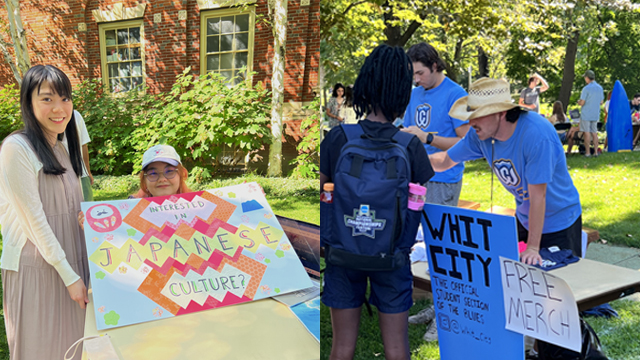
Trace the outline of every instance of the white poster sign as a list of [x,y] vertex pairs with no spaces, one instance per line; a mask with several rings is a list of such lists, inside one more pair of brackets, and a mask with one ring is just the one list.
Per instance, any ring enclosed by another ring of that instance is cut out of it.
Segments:
[[579,316],[576,302],[571,290],[565,281],[541,269],[508,258],[500,257],[502,279],[506,320],[506,329],[576,351],[580,353],[582,340]]

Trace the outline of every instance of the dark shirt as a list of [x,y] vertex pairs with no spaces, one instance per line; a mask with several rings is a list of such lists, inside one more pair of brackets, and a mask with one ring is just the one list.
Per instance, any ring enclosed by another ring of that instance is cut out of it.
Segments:
[[532,89],[529,87],[527,87],[521,91],[520,98],[523,99],[524,104],[529,105],[535,105],[535,108],[530,110],[538,113],[539,111],[539,107],[538,98],[540,94],[540,89],[537,87]]
[[[321,143],[320,154],[320,172],[328,177],[328,181],[332,181],[332,179],[342,147],[348,142],[345,134],[341,127],[334,127],[327,135]],[[428,156],[421,141],[415,136],[410,143],[407,150],[411,168],[411,182],[416,183],[425,184],[435,174],[430,163]],[[374,122],[367,120],[363,120],[358,123],[363,129],[364,133],[372,136],[376,138],[392,138],[399,130],[390,123],[384,123]]]

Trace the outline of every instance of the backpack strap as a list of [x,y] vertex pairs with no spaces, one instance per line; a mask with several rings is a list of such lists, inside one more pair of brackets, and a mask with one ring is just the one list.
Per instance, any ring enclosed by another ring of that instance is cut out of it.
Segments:
[[[410,143],[415,135],[408,133],[403,132],[399,131],[392,137],[392,141],[397,143],[406,149],[407,149]],[[397,178],[397,172],[396,167],[395,158],[387,162],[387,179],[393,179]]]
[[[341,124],[340,126],[344,132],[348,142],[359,139],[364,133],[362,127],[358,124]],[[353,160],[349,174],[354,177],[359,178],[361,174],[364,158],[359,155],[355,155]]]
[[359,124],[342,124],[340,125],[344,132],[348,142],[360,138],[364,133],[363,129],[362,128]]
[[409,145],[415,135],[401,131],[398,131],[392,138],[392,140],[396,142],[402,146],[406,149]]

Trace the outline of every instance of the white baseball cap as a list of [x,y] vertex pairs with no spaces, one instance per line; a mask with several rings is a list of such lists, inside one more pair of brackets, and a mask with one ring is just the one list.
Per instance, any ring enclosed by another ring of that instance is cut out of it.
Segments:
[[143,155],[142,164],[142,170],[151,163],[160,161],[175,166],[181,164],[180,157],[172,146],[168,145],[155,145],[147,150]]

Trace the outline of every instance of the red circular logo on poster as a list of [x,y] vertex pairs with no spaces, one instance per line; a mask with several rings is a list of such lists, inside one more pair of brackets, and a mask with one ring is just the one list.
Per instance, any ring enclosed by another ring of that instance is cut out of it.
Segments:
[[122,218],[117,208],[109,204],[98,204],[88,209],[86,216],[86,220],[90,227],[95,231],[102,233],[114,231],[116,229],[122,224]]

